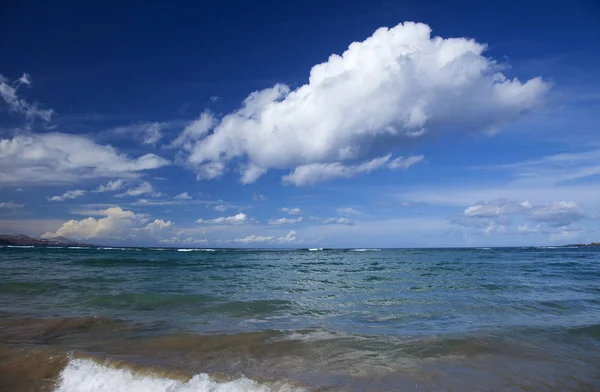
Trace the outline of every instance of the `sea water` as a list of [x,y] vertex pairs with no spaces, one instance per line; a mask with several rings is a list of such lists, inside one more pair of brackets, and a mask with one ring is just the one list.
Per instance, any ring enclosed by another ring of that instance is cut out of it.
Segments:
[[18,248],[0,247],[0,390],[101,391],[393,391],[600,390],[600,251],[593,248],[374,249],[307,249],[283,250],[102,248]]

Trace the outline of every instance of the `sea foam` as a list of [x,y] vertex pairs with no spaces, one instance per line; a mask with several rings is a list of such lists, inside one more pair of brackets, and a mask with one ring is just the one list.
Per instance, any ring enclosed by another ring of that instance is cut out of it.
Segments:
[[227,382],[218,382],[211,380],[207,374],[198,374],[187,381],[183,381],[160,377],[153,377],[147,373],[137,374],[128,369],[121,369],[112,368],[88,359],[78,359],[71,359],[61,373],[55,392],[143,392],[258,392],[278,391],[282,392],[305,391],[304,389],[298,389],[287,384],[277,385],[273,388],[267,386],[246,378],[241,378]]

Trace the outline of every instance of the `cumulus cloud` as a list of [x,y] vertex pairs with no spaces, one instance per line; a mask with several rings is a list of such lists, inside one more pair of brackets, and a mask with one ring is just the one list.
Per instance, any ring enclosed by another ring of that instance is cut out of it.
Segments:
[[29,123],[36,119],[40,119],[46,122],[50,121],[53,114],[53,111],[49,109],[40,109],[36,103],[30,103],[18,96],[17,91],[21,85],[31,85],[31,77],[25,73],[17,80],[12,82],[0,74],[0,97],[8,107],[9,111],[17,113],[24,116]]
[[[381,28],[363,42],[353,42],[343,54],[330,56],[327,61],[311,68],[309,82],[295,89],[283,84],[252,93],[245,99],[241,108],[216,121],[212,118],[205,120],[199,132],[183,132],[176,145],[183,145],[185,162],[194,168],[199,179],[216,178],[225,173],[231,164],[239,164],[243,182],[252,182],[269,169],[292,169],[292,173],[285,177],[286,182],[298,185],[310,184],[340,177],[347,177],[384,167],[368,168],[381,153],[391,154],[409,141],[430,135],[463,131],[492,133],[497,132],[539,104],[550,86],[538,77],[524,82],[506,77],[501,66],[483,54],[487,46],[471,39],[432,37],[429,25],[406,22],[390,29]],[[400,169],[408,167],[423,157],[392,159],[388,167]]]
[[286,235],[281,237],[269,236],[263,236],[252,234],[242,238],[237,238],[230,241],[229,242],[248,244],[251,243],[267,243],[286,244],[298,242],[295,236],[297,233],[294,231],[289,231]]
[[239,213],[239,214],[227,217],[220,217],[212,219],[197,219],[196,223],[204,224],[225,225],[236,225],[248,223],[252,221],[247,215],[243,213]]
[[96,193],[113,192],[119,190],[123,187],[124,183],[124,181],[119,179],[120,180],[114,180],[110,181],[105,185],[101,185],[93,191],[92,192]]
[[287,213],[291,215],[297,215],[302,214],[302,212],[300,208],[287,208],[283,207],[285,208],[280,208],[280,211],[283,212]]
[[0,209],[19,209],[24,207],[24,204],[18,204],[11,201],[7,201],[9,202],[0,202]]
[[137,214],[128,210],[124,210],[120,207],[111,207],[106,209],[95,211],[88,211],[90,216],[81,220],[70,220],[62,224],[56,231],[46,233],[41,237],[48,238],[59,236],[70,238],[86,240],[93,239],[119,240],[158,241],[169,238],[175,238],[182,235],[182,231],[177,229],[173,222],[160,219],[155,219],[150,222],[148,216],[143,214]]
[[528,201],[521,202],[504,198],[484,202],[479,202],[466,208],[462,215],[451,217],[451,223],[467,227],[477,228],[488,234],[495,232],[509,232],[508,228],[512,226],[513,221],[511,217],[516,219],[525,220],[526,222],[518,225],[512,232],[519,234],[544,233],[556,237],[557,233],[574,233],[573,224],[588,217],[577,203],[570,201],[562,201],[545,204],[534,204]]
[[63,195],[50,197],[46,198],[50,201],[63,201],[71,199],[74,199],[78,197],[84,196],[87,192],[83,190],[72,190],[65,192]]
[[120,194],[116,195],[116,197],[138,196],[148,194],[152,195],[156,195],[158,196],[159,194],[155,192],[153,187],[150,183],[146,182],[142,182],[141,184],[134,188],[132,188]]
[[174,199],[179,200],[188,200],[192,199],[192,198],[186,191],[175,196]]
[[293,224],[302,222],[303,218],[302,217],[294,218],[290,218],[282,217],[284,218],[274,219],[269,219],[268,222],[269,225],[276,225],[289,224]]
[[119,152],[113,147],[98,144],[83,136],[59,133],[48,133],[36,135],[19,135],[9,139],[0,139],[0,184],[10,184],[33,183],[37,184],[77,182],[83,179],[109,177],[133,178],[139,176],[139,172],[169,165],[168,161],[154,154],[146,154],[134,159]]
[[46,238],[60,236],[70,238],[84,239],[99,238],[130,238],[131,230],[148,221],[143,216],[123,209],[119,207],[111,207],[99,212],[105,217],[98,219],[91,217],[80,220],[70,220],[64,223],[59,229],[54,232],[46,233],[42,236]]
[[216,211],[222,212],[226,211],[229,207],[226,205],[217,205],[212,208]]

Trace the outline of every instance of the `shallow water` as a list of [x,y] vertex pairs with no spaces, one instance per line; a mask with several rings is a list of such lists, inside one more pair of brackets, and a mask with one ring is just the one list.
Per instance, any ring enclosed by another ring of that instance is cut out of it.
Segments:
[[181,391],[228,390],[461,391],[545,390],[552,391],[588,391],[600,390],[600,251],[590,248],[415,249],[399,250],[239,250],[185,251],[118,248],[90,249],[0,248],[0,390],[99,391],[132,390]]

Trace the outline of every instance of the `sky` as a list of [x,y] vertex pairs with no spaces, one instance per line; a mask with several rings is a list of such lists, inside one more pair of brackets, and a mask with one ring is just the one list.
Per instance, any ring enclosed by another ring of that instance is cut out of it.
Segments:
[[341,247],[350,248],[556,245],[600,241],[600,5],[593,1],[336,1],[266,2],[177,2],[151,5],[141,1],[89,3],[9,1],[0,13],[0,233],[20,233],[47,238],[61,236],[94,244],[173,247],[241,247],[264,248]]

